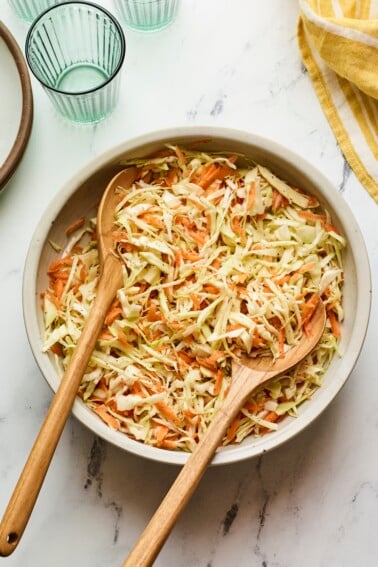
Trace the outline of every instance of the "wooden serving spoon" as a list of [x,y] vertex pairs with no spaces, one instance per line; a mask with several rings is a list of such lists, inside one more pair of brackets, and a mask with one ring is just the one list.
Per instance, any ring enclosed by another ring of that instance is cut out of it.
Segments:
[[198,445],[179,474],[172,486],[132,550],[122,567],[150,567],[160,551],[180,514],[194,492],[201,478],[219,446],[226,431],[232,421],[255,389],[298,363],[314,348],[321,338],[326,320],[325,306],[320,302],[311,320],[311,337],[304,335],[298,344],[286,352],[284,356],[273,361],[270,357],[255,359],[244,356],[232,363],[232,379],[229,391],[223,405],[217,412],[211,424]]
[[129,188],[136,178],[136,168],[128,168],[115,175],[107,186],[100,203],[97,219],[97,226],[101,272],[95,301],[91,310],[71,359],[53,399],[51,405],[9,502],[0,526],[0,556],[8,556],[13,552],[21,538],[32,511],[73,403],[107,313],[114,298],[123,281],[121,262],[113,252],[112,232],[114,224],[114,213],[118,200],[114,189],[118,187]]

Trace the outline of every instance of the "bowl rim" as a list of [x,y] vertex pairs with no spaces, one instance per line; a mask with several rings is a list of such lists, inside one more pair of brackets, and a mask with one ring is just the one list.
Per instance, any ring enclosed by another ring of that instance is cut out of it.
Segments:
[[[329,405],[346,382],[356,363],[362,348],[368,327],[371,304],[371,278],[369,261],[365,243],[357,222],[349,206],[331,182],[314,166],[301,156],[270,139],[240,130],[215,126],[198,126],[192,125],[157,130],[143,134],[118,144],[88,162],[65,183],[46,207],[31,239],[24,266],[22,297],[24,321],[28,339],[35,360],[43,376],[54,392],[54,387],[48,357],[41,351],[40,332],[35,305],[35,283],[40,255],[51,224],[67,201],[87,178],[125,153],[151,143],[165,142],[185,137],[196,139],[214,139],[221,138],[230,142],[241,142],[258,147],[262,150],[272,154],[284,163],[291,164],[305,174],[320,190],[325,199],[336,212],[343,226],[348,226],[348,244],[358,256],[358,270],[356,270],[356,315],[347,350],[342,357],[339,370],[327,387],[317,399],[317,403],[309,404],[305,414],[294,420],[285,428],[264,437],[263,447],[260,438],[256,439],[256,443],[236,445],[216,453],[211,464],[216,465],[232,463],[259,456],[279,446],[293,438],[311,424]],[[76,399],[73,405],[72,412],[76,418],[94,433],[113,444],[129,452],[151,460],[177,465],[184,465],[191,454],[153,447],[134,440],[123,434],[113,431],[88,409],[81,400]]]

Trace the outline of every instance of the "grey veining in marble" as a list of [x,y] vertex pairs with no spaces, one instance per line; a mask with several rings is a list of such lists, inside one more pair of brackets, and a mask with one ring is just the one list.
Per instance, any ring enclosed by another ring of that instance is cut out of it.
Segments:
[[[31,355],[23,325],[21,296],[23,266],[30,238],[46,205],[62,185],[83,164],[116,143],[149,130],[184,124],[215,124],[249,130],[278,141],[307,158],[337,186],[353,210],[365,237],[372,265],[374,290],[377,284],[378,264],[377,208],[343,158],[301,62],[296,42],[297,2],[284,0],[183,0],[176,23],[162,32],[145,35],[126,30],[127,51],[119,106],[108,120],[94,127],[75,127],[56,116],[40,86],[32,79],[36,113],[31,139],[22,163],[8,188],[0,196],[0,343],[1,347],[0,396],[0,509],[2,513],[52,397]],[[326,412],[296,439],[260,459],[209,469],[157,560],[156,567],[355,567],[378,564],[378,441],[378,384],[375,367],[378,340],[377,303],[374,295],[371,323],[363,351],[348,383]],[[119,567],[177,474],[178,468],[142,460],[104,443],[71,417],[67,424],[32,517],[17,551],[3,562],[8,567]],[[22,45],[28,28],[15,17],[5,2],[1,2],[0,15]]]

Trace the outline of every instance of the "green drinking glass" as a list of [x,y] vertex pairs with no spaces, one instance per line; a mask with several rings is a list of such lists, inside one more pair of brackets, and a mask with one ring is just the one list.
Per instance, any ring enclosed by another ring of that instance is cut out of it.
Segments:
[[49,8],[56,5],[60,3],[65,0],[8,0],[8,2],[19,17],[29,22],[33,21],[37,17],[43,12]]
[[120,72],[125,56],[125,38],[119,22],[104,8],[89,2],[65,2],[49,9],[43,13],[33,22],[26,39],[26,58],[31,71],[41,84],[59,113],[66,118],[78,123],[91,123],[100,121],[110,114],[118,103],[120,82]]
[[178,0],[113,0],[122,21],[130,28],[141,31],[153,31],[160,30],[166,27],[172,22],[176,15],[178,7]]

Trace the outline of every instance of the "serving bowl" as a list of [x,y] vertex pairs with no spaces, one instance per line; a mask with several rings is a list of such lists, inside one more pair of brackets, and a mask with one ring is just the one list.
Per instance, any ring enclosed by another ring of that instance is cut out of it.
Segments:
[[[127,159],[145,156],[161,148],[166,143],[173,143],[185,146],[190,145],[205,151],[225,151],[241,153],[266,166],[279,176],[317,197],[321,205],[330,211],[334,223],[348,241],[344,257],[345,280],[343,305],[345,313],[340,348],[342,356],[335,355],[329,368],[324,376],[323,383],[311,400],[301,405],[299,418],[286,417],[281,423],[277,431],[259,438],[249,437],[238,445],[230,445],[219,450],[213,460],[213,464],[222,464],[234,462],[262,454],[292,438],[310,424],[329,405],[348,378],[358,358],[366,333],[370,310],[371,283],[368,258],[362,235],[352,213],[343,198],[324,176],[304,159],[274,142],[245,132],[215,127],[183,127],[150,133],[123,143],[111,149],[82,168],[58,193],[46,209],[33,236],[25,264],[23,292],[24,316],[27,334],[34,356],[41,371],[51,388],[56,392],[59,382],[59,376],[52,356],[42,352],[43,320],[39,294],[48,286],[47,266],[58,256],[48,241],[52,241],[64,247],[66,240],[65,228],[80,216],[90,217],[96,215],[96,208],[103,192],[111,177],[120,170]],[[123,433],[112,430],[78,398],[73,405],[73,414],[87,427],[102,438],[127,451],[153,460],[175,464],[185,464],[189,454],[149,446],[131,439]]]

